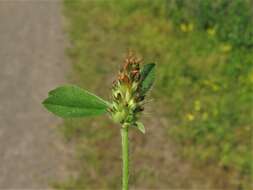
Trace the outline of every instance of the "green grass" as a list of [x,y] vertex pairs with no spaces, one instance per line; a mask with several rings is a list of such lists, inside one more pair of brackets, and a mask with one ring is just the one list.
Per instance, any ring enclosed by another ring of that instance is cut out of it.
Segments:
[[[168,137],[174,139],[177,144],[182,145],[178,150],[186,161],[190,161],[201,171],[205,171],[205,168],[217,169],[221,171],[225,186],[231,189],[241,188],[245,189],[249,188],[252,174],[252,150],[251,146],[252,134],[252,118],[253,50],[248,48],[236,46],[220,40],[214,35],[210,35],[206,30],[199,30],[193,27],[192,31],[185,32],[181,31],[180,26],[175,25],[168,19],[165,7],[161,0],[153,3],[144,0],[140,1],[93,1],[77,0],[73,1],[65,0],[64,9],[67,21],[67,28],[72,46],[67,52],[72,60],[73,72],[71,80],[75,83],[105,98],[109,98],[111,84],[122,62],[124,53],[130,48],[140,53],[146,62],[156,61],[158,66],[156,84],[152,93],[155,102],[152,107],[153,113],[149,116],[158,119],[166,117],[169,124],[161,127]],[[67,140],[75,141],[80,162],[80,176],[58,186],[63,189],[120,189],[120,163],[119,129],[104,118],[91,120],[67,120],[62,129]],[[139,168],[133,175],[131,185],[140,187],[157,188],[168,187],[169,183],[160,179],[164,169],[159,163],[156,168],[150,169],[145,163],[144,156]],[[155,106],[156,103],[163,106]],[[146,137],[136,136],[142,139]]]

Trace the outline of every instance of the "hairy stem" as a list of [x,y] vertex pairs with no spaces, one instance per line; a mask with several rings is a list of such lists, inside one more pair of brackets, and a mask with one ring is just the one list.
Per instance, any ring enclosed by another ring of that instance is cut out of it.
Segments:
[[123,163],[122,170],[122,190],[128,190],[129,171],[129,158],[128,135],[128,126],[124,125],[123,126],[121,129],[122,145],[122,165]]

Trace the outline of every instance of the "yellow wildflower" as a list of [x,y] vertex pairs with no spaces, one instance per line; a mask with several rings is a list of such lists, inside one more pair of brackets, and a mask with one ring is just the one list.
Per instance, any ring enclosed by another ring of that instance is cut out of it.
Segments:
[[197,99],[194,103],[194,107],[195,111],[200,111],[201,107],[200,101],[198,100]]
[[191,23],[189,23],[188,26],[188,30],[189,32],[193,31],[194,27],[195,26]]
[[187,114],[186,115],[186,119],[190,121],[193,121],[195,118],[193,114],[189,113]]
[[253,83],[253,69],[249,75],[249,82],[252,83]]
[[230,52],[232,48],[233,47],[229,44],[225,44],[221,45],[221,51],[225,53]]
[[193,31],[194,27],[193,23],[188,23],[190,24],[184,23],[183,22],[180,26],[181,31],[184,32],[189,32]]
[[180,26],[181,31],[183,32],[187,32],[187,25],[184,23],[183,22]]
[[217,33],[216,32],[215,28],[208,28],[207,31],[208,35],[213,36]]

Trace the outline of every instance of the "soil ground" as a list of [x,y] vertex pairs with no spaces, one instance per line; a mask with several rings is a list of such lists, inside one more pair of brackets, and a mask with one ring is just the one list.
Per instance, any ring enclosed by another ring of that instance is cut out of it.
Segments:
[[40,102],[47,96],[47,91],[64,82],[66,67],[64,53],[65,42],[62,27],[61,2],[56,0],[1,0],[0,3],[0,112],[0,189],[47,189],[51,181],[58,180],[62,178],[65,172],[63,166],[66,159],[66,155],[65,146],[57,132],[55,127],[59,121],[53,116],[44,110]]

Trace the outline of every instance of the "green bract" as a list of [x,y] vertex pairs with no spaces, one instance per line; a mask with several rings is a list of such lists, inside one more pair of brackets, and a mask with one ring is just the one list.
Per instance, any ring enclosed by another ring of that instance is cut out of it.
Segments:
[[142,70],[141,71],[141,93],[145,95],[149,90],[152,86],[154,82],[155,78],[155,64],[153,63],[149,63],[151,64],[145,64]]
[[135,125],[139,131],[140,130],[143,134],[145,133],[145,129],[144,125],[140,122],[136,122]]
[[100,115],[106,113],[108,108],[109,108],[109,103],[108,103],[95,95],[80,88],[76,86],[68,85],[70,86],[62,86],[55,89],[49,92],[49,97],[45,100],[43,101],[43,105],[51,112],[61,117],[82,117],[87,116]]

